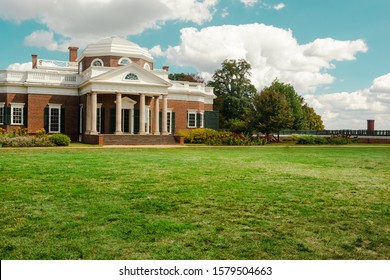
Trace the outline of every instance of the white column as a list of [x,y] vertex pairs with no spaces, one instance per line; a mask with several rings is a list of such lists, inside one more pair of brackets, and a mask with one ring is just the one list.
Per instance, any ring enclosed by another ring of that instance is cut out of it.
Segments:
[[140,96],[140,108],[139,125],[139,134],[142,135],[146,135],[145,128],[145,109],[146,111],[145,102],[145,96],[146,95],[142,94]]
[[122,102],[121,104],[122,99],[122,95],[121,93],[117,93],[116,96],[116,125],[115,134],[122,134]]
[[159,105],[159,98],[158,95],[155,99],[154,106],[155,104],[154,111],[155,116],[154,119],[155,122],[154,127],[155,125],[154,131],[154,135],[160,135],[160,131],[159,126],[160,126],[159,119],[160,121],[159,114],[159,110],[160,112]]
[[[167,135],[169,134],[167,128],[167,109],[168,105],[167,99],[167,95],[163,95],[163,100],[162,117],[162,135]],[[172,123],[172,120],[171,121]]]
[[92,95],[88,94],[86,96],[86,119],[85,117],[86,127],[85,134],[90,134],[91,130],[91,119],[90,121],[91,115],[91,96]]
[[97,129],[97,94],[94,92],[92,92],[91,97],[91,134],[95,134],[94,135],[98,134]]

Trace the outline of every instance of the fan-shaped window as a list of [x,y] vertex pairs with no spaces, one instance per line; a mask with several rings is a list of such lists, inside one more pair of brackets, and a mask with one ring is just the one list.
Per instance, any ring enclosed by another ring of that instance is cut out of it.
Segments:
[[104,64],[102,60],[100,59],[94,59],[92,62],[92,66],[98,67],[102,67]]
[[150,65],[147,63],[144,64],[144,69],[149,70],[151,70]]
[[126,75],[125,80],[138,80],[138,76],[137,75],[133,73],[130,73]]
[[129,65],[131,63],[130,59],[126,58],[121,58],[118,63],[120,65]]

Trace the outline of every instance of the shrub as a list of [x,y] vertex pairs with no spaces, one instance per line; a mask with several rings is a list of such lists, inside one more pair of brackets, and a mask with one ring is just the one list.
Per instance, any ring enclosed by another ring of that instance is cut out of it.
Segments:
[[71,142],[70,138],[66,135],[62,134],[55,134],[51,136],[50,137],[51,142],[57,146],[69,146],[70,142]]
[[238,134],[247,133],[249,130],[246,122],[238,119],[231,119],[226,123],[226,127],[229,128],[230,131]]
[[179,131],[179,135],[184,137],[185,142],[188,143],[202,144],[206,142],[210,137],[215,136],[219,133],[218,132],[212,129],[206,128],[198,128],[188,132],[184,131]]
[[303,145],[307,144],[311,145],[315,144],[315,137],[313,136],[299,136],[296,143],[299,144],[303,144]]
[[37,131],[36,132],[36,137],[46,137],[47,135],[46,130],[43,128]]
[[306,144],[315,145],[315,144],[319,145],[323,144],[340,145],[345,145],[353,143],[358,143],[358,139],[354,138],[340,136],[326,137],[328,138],[323,137],[307,136],[299,136],[297,142],[295,143],[300,144]]
[[285,142],[295,142],[297,141],[299,136],[295,134],[291,134],[293,135],[283,137],[282,141]]
[[4,147],[47,147],[54,146],[54,144],[47,138],[42,138],[30,137],[22,136],[20,137],[1,137],[0,140],[0,144]]

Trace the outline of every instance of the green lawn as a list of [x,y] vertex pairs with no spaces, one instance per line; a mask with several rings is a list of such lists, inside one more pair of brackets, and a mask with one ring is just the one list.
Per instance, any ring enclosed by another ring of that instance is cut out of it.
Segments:
[[269,145],[261,147],[196,147],[155,149],[139,148],[135,149],[71,148],[0,149],[0,259],[390,259],[390,146],[326,147],[286,147]]

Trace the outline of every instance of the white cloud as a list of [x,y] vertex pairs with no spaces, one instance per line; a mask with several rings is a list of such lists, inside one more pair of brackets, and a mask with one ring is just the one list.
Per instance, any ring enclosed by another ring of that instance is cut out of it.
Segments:
[[193,66],[200,72],[214,73],[215,70],[220,68],[221,62],[228,58],[236,59],[243,58],[250,62],[252,69],[252,81],[259,90],[268,85],[276,78],[284,82],[290,83],[301,93],[307,93],[314,92],[319,85],[330,84],[336,79],[325,71],[334,68],[332,61],[354,60],[357,53],[368,51],[363,40],[349,41],[339,41],[332,39],[320,39],[305,45],[299,45],[291,30],[286,30],[262,24],[237,25],[229,25],[208,27],[200,30],[193,28],[186,28],[181,30],[181,45],[169,47],[166,51],[167,58],[174,64],[181,66]]
[[151,49],[148,51],[153,55],[151,56],[157,57],[161,57],[166,55],[167,54],[163,51],[162,50],[160,45],[156,45],[158,46],[155,46]]
[[222,10],[221,15],[221,17],[223,18],[227,18],[225,17],[229,16],[229,11],[227,7],[226,7]]
[[381,130],[390,129],[390,87],[388,83],[390,80],[390,72],[389,74],[376,78],[370,88],[356,91],[351,93],[347,92],[318,95],[305,95],[304,97],[307,103],[315,109],[317,113],[321,115],[327,129],[366,129],[366,120],[373,119],[376,121],[376,128]]
[[46,48],[47,50],[54,51],[58,50],[65,51],[67,50],[70,45],[70,41],[66,41],[61,44],[58,43],[54,38],[54,33],[43,30],[39,30],[32,33],[28,36],[25,38],[24,43],[25,45],[29,46]]
[[246,7],[253,7],[257,2],[258,4],[258,0],[240,0],[242,4],[243,3]]
[[15,63],[8,66],[7,70],[20,71],[27,71],[32,69],[32,62],[28,62],[24,63]]
[[287,6],[283,3],[281,3],[279,4],[274,6],[273,8],[276,10],[280,10],[285,8]]
[[[62,50],[64,45],[60,42],[55,45],[56,40],[78,42],[81,48],[89,42],[114,35],[124,37],[140,33],[148,28],[158,28],[168,21],[176,20],[194,22],[198,25],[211,20],[215,11],[218,0],[93,0],[69,0],[65,1],[47,0],[24,1],[20,0],[0,0],[0,19],[11,20],[17,22],[28,20],[35,20],[47,27],[46,35],[41,31],[35,31],[25,39],[30,46],[43,46],[39,39],[43,37],[50,42],[48,48]],[[55,35],[49,41],[51,33]]]

